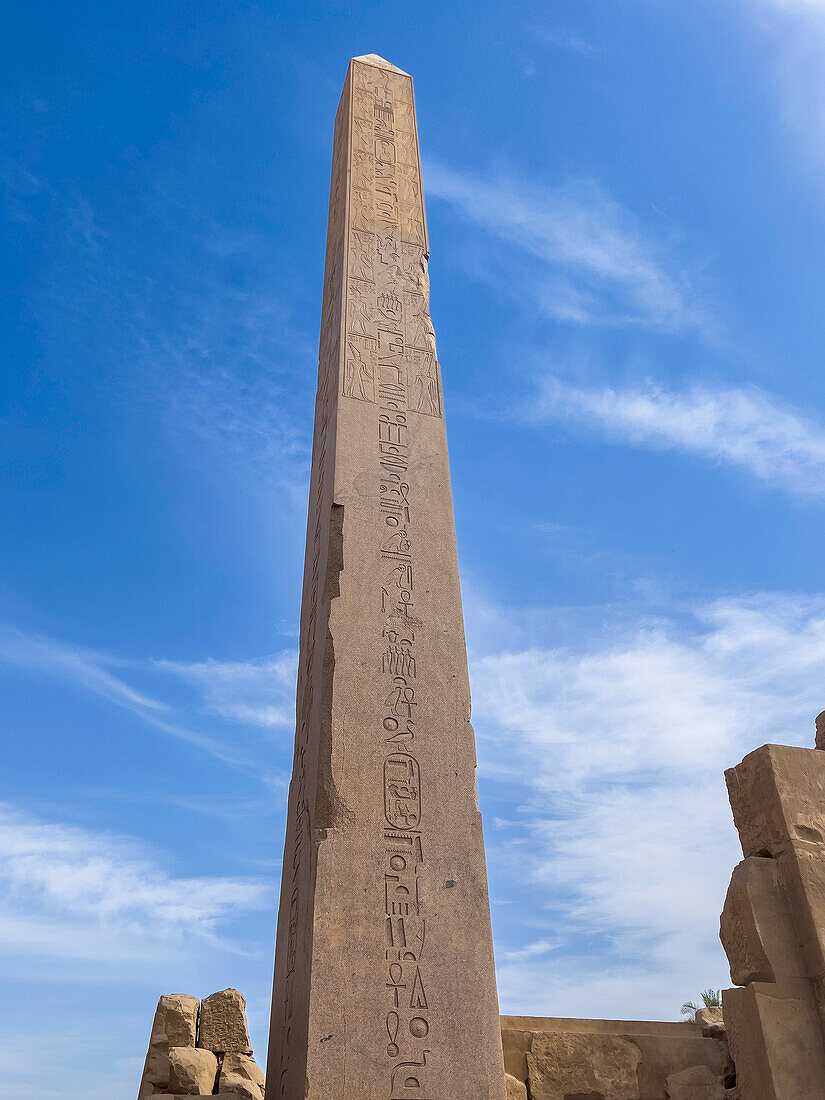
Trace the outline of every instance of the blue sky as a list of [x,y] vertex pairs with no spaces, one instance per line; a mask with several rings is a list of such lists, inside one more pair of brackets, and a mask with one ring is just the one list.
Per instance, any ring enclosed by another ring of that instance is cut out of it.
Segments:
[[293,732],[294,680],[332,123],[349,56],[376,51],[415,76],[431,246],[432,309],[443,372],[502,1011],[529,1014],[675,1019],[683,999],[728,981],[716,925],[737,849],[721,772],[765,740],[812,745],[814,715],[825,706],[825,385],[821,288],[825,266],[825,4],[820,0],[614,0],[396,5],[80,3],[20,6],[7,21],[0,72],[6,120],[0,155],[4,199],[0,592],[0,678],[6,730],[0,789],[0,1023],[11,1055],[3,1077],[19,1098],[130,1095],[136,1088],[155,1001],[160,992],[208,993],[231,984],[245,991],[257,1053],[265,1051],[277,893]]

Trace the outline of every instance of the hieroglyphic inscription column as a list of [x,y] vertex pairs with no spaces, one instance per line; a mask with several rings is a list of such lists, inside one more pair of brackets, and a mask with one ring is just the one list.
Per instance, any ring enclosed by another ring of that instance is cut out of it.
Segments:
[[483,842],[475,779],[475,755],[440,377],[429,311],[426,232],[411,77],[374,55],[352,60],[336,118],[301,632],[295,755],[281,888],[267,1081],[267,1100],[504,1100],[504,1081]]

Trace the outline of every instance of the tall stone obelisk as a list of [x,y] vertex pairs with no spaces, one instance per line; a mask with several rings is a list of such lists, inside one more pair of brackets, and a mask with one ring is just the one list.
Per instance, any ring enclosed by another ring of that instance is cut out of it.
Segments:
[[281,889],[266,1092],[268,1100],[504,1100],[504,1079],[482,829],[477,801],[474,741],[440,377],[428,305],[427,244],[412,79],[374,54],[351,61],[338,111],[335,129],[300,643],[296,741]]

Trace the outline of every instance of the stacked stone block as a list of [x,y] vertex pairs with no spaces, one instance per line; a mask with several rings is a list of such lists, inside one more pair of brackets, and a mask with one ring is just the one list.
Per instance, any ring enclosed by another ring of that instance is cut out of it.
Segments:
[[729,1087],[733,1074],[721,1014],[711,1020],[698,1013],[696,1023],[681,1023],[522,1017],[501,1017],[501,1023],[506,1074],[507,1100],[705,1100],[741,1100]]
[[239,990],[227,989],[211,995],[200,1002],[195,997],[178,994],[160,996],[155,1015],[138,1100],[156,1096],[177,1097],[223,1097],[229,1100],[264,1100],[264,1075],[253,1058],[245,1012],[245,1001]]
[[739,765],[725,772],[730,799],[745,858],[734,870],[720,922],[720,934],[736,988],[723,991],[723,1010],[742,1100],[821,1100],[825,1095],[825,752],[768,744],[747,755]]

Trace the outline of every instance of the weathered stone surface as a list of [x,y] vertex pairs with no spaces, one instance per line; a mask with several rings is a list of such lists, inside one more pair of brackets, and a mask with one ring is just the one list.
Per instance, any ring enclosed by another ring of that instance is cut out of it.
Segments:
[[825,1053],[819,1019],[809,983],[799,982],[782,986],[764,983],[752,983],[746,989],[723,990],[723,1007],[732,1057],[736,1065],[737,1085],[744,1100],[820,1100],[825,1093]]
[[776,861],[779,886],[791,916],[795,942],[799,944],[803,971],[806,977],[825,983],[825,753],[815,750],[766,745],[745,757],[741,764],[726,773],[732,808],[745,855],[772,856]]
[[352,60],[336,117],[302,610],[295,747],[279,912],[267,1082],[270,1097],[448,1097],[452,1100],[504,1100],[505,1092],[482,832],[475,778],[475,757],[439,364],[430,316],[426,232],[412,82],[407,74],[372,55]]
[[671,1075],[667,1078],[667,1094],[670,1100],[727,1100],[722,1078],[714,1074],[705,1066],[695,1066]]
[[821,855],[825,846],[825,757],[814,750],[778,745],[765,745],[744,757],[741,763],[725,773],[733,815],[745,856],[770,856],[775,858],[794,846]]
[[695,1015],[695,1023],[701,1028],[703,1037],[721,1038],[725,1038],[725,1028],[722,1010],[721,1006],[700,1009]]
[[139,1100],[152,1095],[156,1089],[167,1089],[169,1081],[169,1044],[164,1035],[151,1036],[144,1067],[139,1094]]
[[263,1100],[263,1092],[262,1088],[245,1077],[235,1073],[225,1074],[221,1073],[221,1089],[227,1094],[233,1096],[236,1100],[240,1097],[244,1100]]
[[820,750],[825,749],[825,710],[815,718],[815,748]]
[[[251,1054],[232,1051],[227,1053],[211,1051],[201,1044],[194,1046],[198,1003],[197,998],[178,995],[160,997],[153,1027],[153,1032],[139,1093],[139,1100],[155,1096],[200,1095],[199,1088],[211,1098],[219,1065],[216,1053],[220,1054],[223,1069],[219,1083],[220,1094],[263,1100],[264,1076]],[[205,1040],[229,1044],[249,1042],[245,1016],[245,1001],[237,990],[225,990],[207,999]],[[175,1038],[186,1040],[183,1047],[169,1046],[167,1031]],[[195,1052],[192,1058],[187,1057],[187,1049]]]
[[215,993],[204,999],[201,1004],[198,1037],[198,1046],[217,1053],[232,1052],[250,1054],[252,1049],[249,1037],[245,1012],[245,999],[239,991],[234,989],[227,989]]
[[235,1053],[228,1053],[223,1060],[222,1072],[229,1072],[237,1074],[258,1085],[263,1088],[265,1081],[264,1074],[252,1056]]
[[796,978],[805,976],[805,969],[780,873],[779,863],[775,859],[750,856],[734,868],[720,921],[720,938],[729,960],[732,980],[736,985],[745,985],[752,981],[775,981],[786,977]]
[[566,1096],[596,1094],[604,1100],[640,1100],[640,1096],[637,1068],[641,1059],[641,1053],[636,1045],[616,1036],[557,1032],[534,1035],[531,1050],[527,1055],[529,1090],[530,1100],[565,1100]]
[[195,1046],[199,1002],[196,997],[182,994],[161,995],[157,1007],[151,1035],[164,1034],[172,1047]]
[[768,744],[745,757],[741,764],[726,773],[731,803],[746,860],[735,869],[721,921],[720,934],[730,962],[733,980],[746,985],[744,989],[726,990],[723,995],[725,1022],[741,1095],[748,1100],[808,1100],[825,1095],[825,1039],[822,1034],[825,1002],[825,753]]
[[725,1021],[741,1094],[749,1100],[808,1100],[825,1094],[825,1047],[820,1010],[825,969],[825,755],[815,751],[768,745],[745,757],[741,764],[726,773],[734,817],[747,859],[735,869],[721,921],[720,934],[731,965],[732,979],[747,988],[724,991]]
[[508,1074],[505,1075],[506,1093],[506,1100],[528,1100],[528,1096],[526,1086],[523,1082]]
[[216,1056],[209,1050],[187,1047],[170,1047],[169,1053],[170,1067],[169,1092],[188,1096],[197,1095],[208,1095],[212,1093],[216,1081],[218,1064]]
[[690,1023],[598,1020],[525,1017],[501,1017],[506,1072],[518,1080],[528,1081],[528,1057],[532,1052],[534,1041],[546,1033],[577,1033],[585,1062],[590,1059],[588,1052],[591,1041],[597,1044],[603,1036],[626,1040],[638,1049],[642,1057],[636,1068],[639,1095],[646,1100],[666,1100],[666,1081],[669,1076],[687,1068],[703,1065],[716,1077],[729,1077],[733,1069],[728,1052],[727,1043],[722,1039],[703,1037],[699,1026]]
[[[531,1049],[533,1034],[534,1030],[541,1030],[541,1021],[536,1018],[506,1017],[501,1017],[501,1028],[504,1062],[506,1073],[521,1081],[526,1081],[528,1069],[526,1055]],[[534,1023],[539,1025],[535,1028],[530,1025]]]
[[253,1100],[261,1100],[265,1083],[264,1075],[254,1059],[250,1056],[234,1053],[228,1053],[224,1058],[219,1081],[219,1086],[222,1091],[244,1095],[249,1097]]
[[[168,1087],[170,1070],[169,1057],[169,1046],[195,1046],[199,1002],[197,998],[182,994],[171,994],[160,996],[156,1009],[151,1032],[150,1041],[139,1091],[140,1100],[154,1092]],[[151,1092],[149,1086],[154,1086]]]

